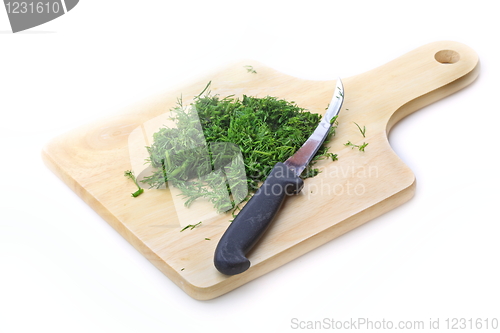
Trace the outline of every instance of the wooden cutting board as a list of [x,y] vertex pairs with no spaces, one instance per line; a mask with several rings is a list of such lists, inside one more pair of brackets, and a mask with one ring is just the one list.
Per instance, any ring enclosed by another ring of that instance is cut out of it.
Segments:
[[[229,66],[194,82],[161,94],[112,116],[81,127],[54,139],[44,148],[42,156],[48,167],[151,262],[194,299],[206,300],[222,295],[280,266],[409,200],[414,194],[415,178],[412,172],[395,154],[388,143],[387,133],[394,124],[405,116],[470,84],[478,75],[478,57],[472,49],[460,43],[445,41],[425,45],[369,72],[344,79],[345,99],[335,137],[330,144],[330,151],[338,154],[338,161],[324,160],[316,165],[322,171],[318,176],[306,180],[302,193],[287,200],[272,226],[249,256],[252,266],[244,273],[229,277],[218,272],[213,265],[213,253],[218,241],[229,224],[231,214],[216,214],[210,206],[203,202],[195,203],[188,211],[179,204],[179,196],[165,188],[148,190],[135,199],[129,194],[135,190],[134,184],[123,176],[125,170],[133,169],[136,174],[142,173],[145,152],[144,146],[150,144],[152,134],[163,125],[169,126],[168,113],[182,94],[185,105],[211,81],[211,92],[224,96],[230,95],[273,96],[293,101],[312,112],[323,113],[333,94],[336,81],[313,81],[294,78],[254,62],[247,61]],[[364,152],[345,146],[348,141],[358,145],[369,142]],[[198,227],[180,232],[182,226],[203,222]],[[365,138],[354,122],[367,129]],[[251,65],[257,73],[249,73],[244,65]]]

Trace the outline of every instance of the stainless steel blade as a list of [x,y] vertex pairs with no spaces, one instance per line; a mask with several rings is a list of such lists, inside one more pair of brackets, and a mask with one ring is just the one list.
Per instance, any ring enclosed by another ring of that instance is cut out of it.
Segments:
[[296,175],[299,176],[310,162],[324,141],[328,134],[332,124],[334,122],[340,111],[344,100],[344,91],[342,82],[340,78],[337,78],[337,82],[334,94],[327,110],[321,121],[313,133],[301,147],[289,158],[283,163],[293,170]]

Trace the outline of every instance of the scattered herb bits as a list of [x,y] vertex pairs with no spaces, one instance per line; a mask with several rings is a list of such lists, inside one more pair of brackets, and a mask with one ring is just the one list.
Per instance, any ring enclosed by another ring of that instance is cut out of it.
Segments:
[[183,231],[188,229],[192,230],[202,224],[201,220],[200,222],[197,223],[193,225],[190,224],[181,229],[180,232],[184,232]]
[[357,148],[358,148],[359,151],[363,151],[363,152],[365,151],[365,147],[369,144],[364,142],[363,144],[359,145],[354,144],[350,141],[349,141],[343,145],[348,146],[350,146],[352,149]]
[[133,196],[131,197],[136,197],[143,193],[144,191],[137,182],[136,178],[131,170],[128,170],[124,172],[124,176],[131,179],[134,182],[138,189],[137,191],[131,194]]
[[256,70],[252,67],[254,66],[247,65],[243,67],[247,68],[246,69],[248,73],[257,74]]
[[327,154],[326,152],[325,157],[331,158],[332,161],[337,161],[338,159],[338,154],[328,153]]
[[358,128],[363,137],[367,137],[365,135],[366,131],[366,127],[364,125],[362,129],[360,126],[361,125],[358,125],[355,121],[354,123]]
[[[368,143],[364,142],[360,145],[353,144],[351,141],[349,141],[343,145],[346,146],[353,148],[351,149],[358,148],[359,151],[363,151],[364,152],[366,147],[368,146]],[[366,137],[366,125],[365,127],[364,125],[362,129],[361,126],[355,122],[353,123],[356,125],[363,137]]]

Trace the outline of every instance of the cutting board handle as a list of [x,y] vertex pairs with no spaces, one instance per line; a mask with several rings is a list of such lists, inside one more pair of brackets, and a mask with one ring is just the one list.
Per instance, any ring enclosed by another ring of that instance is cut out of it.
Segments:
[[[376,125],[387,132],[398,121],[409,114],[419,109],[451,94],[470,84],[478,76],[479,62],[477,54],[469,47],[461,43],[450,41],[439,41],[422,46],[386,64],[365,73],[345,79],[344,82],[347,98],[345,102],[345,108],[350,110],[350,104],[355,104],[357,109],[352,112],[359,112],[359,117],[372,117],[375,112],[379,120]],[[343,122],[340,117],[339,122]]]

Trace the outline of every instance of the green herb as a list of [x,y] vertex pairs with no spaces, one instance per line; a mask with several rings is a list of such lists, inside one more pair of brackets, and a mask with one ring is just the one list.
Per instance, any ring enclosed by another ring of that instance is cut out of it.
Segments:
[[247,72],[254,74],[258,73],[254,70],[253,66],[247,65],[245,66],[244,66],[247,70]]
[[352,147],[352,149],[357,148],[358,148],[359,151],[363,151],[364,153],[365,149],[365,148],[368,144],[369,143],[364,143],[361,145],[356,145],[354,144],[349,141],[343,145]]
[[138,189],[136,192],[132,193],[132,197],[136,197],[143,193],[144,191],[139,185],[132,171],[130,170],[128,170],[124,172],[124,176],[130,178],[135,184],[138,188]]
[[365,151],[365,147],[369,144],[364,142],[363,144],[358,147],[360,151],[364,151],[363,152]]
[[330,124],[333,125],[335,124],[338,117],[338,115],[334,116],[330,121]]
[[181,268],[181,271],[184,271],[185,269],[186,268]]
[[205,238],[205,240],[212,240],[209,238]]
[[338,155],[336,154],[331,153],[327,153],[326,152],[325,157],[328,157],[332,159],[332,161],[337,161],[338,159]]
[[195,228],[200,225],[201,225],[202,222],[199,222],[193,225],[190,225],[192,224],[186,226],[182,229],[179,231],[182,232],[187,229],[193,230]]
[[[167,183],[180,189],[187,207],[198,198],[204,198],[210,201],[219,212],[228,211],[258,189],[259,183],[264,181],[269,173],[277,162],[282,162],[295,153],[313,132],[319,123],[321,116],[310,112],[289,101],[268,96],[261,98],[246,96],[239,98],[228,96],[223,98],[209,93],[210,82],[201,93],[195,97],[189,108],[184,106],[180,98],[175,107],[171,109],[176,128],[163,127],[153,135],[153,144],[147,148],[150,156],[147,161],[155,171],[142,181],[150,186],[158,188]],[[319,172],[313,166],[317,159],[330,158],[335,161],[336,155],[327,152],[328,147],[324,144],[319,150],[314,159],[301,175],[302,179],[314,176]],[[231,162],[240,158],[239,165],[244,165],[244,176],[238,168],[233,168]],[[231,189],[224,179],[242,179],[236,185],[232,184]],[[221,165],[226,166],[223,171],[226,177],[222,177],[215,172]],[[335,131],[335,126],[332,126],[325,143]],[[217,145],[213,143],[231,143]],[[227,194],[231,193],[230,201]]]
[[355,122],[353,123],[356,125],[363,136],[364,137],[365,137],[366,129],[366,128],[364,125],[362,130],[361,127]]

